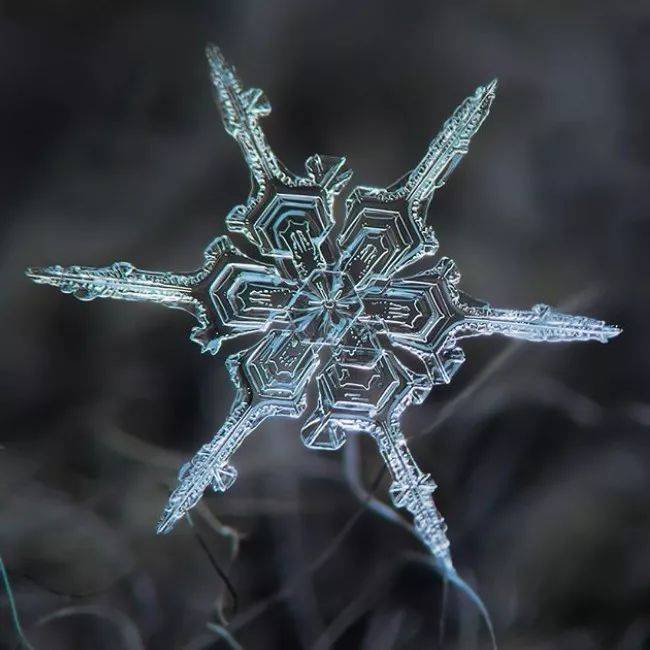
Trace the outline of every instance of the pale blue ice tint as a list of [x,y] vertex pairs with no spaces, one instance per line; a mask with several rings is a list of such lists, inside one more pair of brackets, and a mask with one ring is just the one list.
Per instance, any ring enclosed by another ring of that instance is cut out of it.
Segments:
[[[436,483],[415,464],[400,425],[400,415],[410,404],[421,404],[434,386],[449,383],[465,358],[458,342],[465,337],[498,334],[531,341],[606,341],[620,330],[599,320],[562,314],[543,304],[528,310],[498,309],[468,296],[458,288],[460,275],[453,261],[444,257],[425,271],[407,273],[410,265],[437,252],[438,244],[432,228],[426,224],[429,202],[468,150],[469,143],[489,113],[497,81],[478,87],[451,115],[414,169],[388,188],[356,187],[349,192],[339,236],[333,237],[335,198],[346,188],[351,176],[342,157],[312,156],[306,160],[304,175],[295,175],[278,160],[266,140],[259,121],[272,110],[262,90],[246,89],[216,47],[208,48],[208,58],[218,106],[227,132],[238,141],[250,171],[252,188],[246,202],[233,208],[224,220],[231,235],[218,237],[206,249],[202,266],[190,274],[144,271],[122,262],[105,267],[55,266],[28,270],[34,282],[50,284],[83,300],[106,298],[153,302],[188,312],[198,321],[189,337],[204,350],[216,355],[223,340],[257,334],[258,341],[228,357],[226,363],[236,391],[230,415],[214,435],[180,471],[179,480],[159,522],[158,532],[168,532],[200,499],[207,487],[225,492],[237,478],[230,458],[257,426],[270,416],[302,417],[307,409],[307,388],[315,383],[316,402],[303,420],[302,439],[307,447],[333,450],[342,447],[349,433],[365,432],[373,437],[391,475],[390,497],[395,506],[409,510],[421,540],[449,574],[453,569],[445,524],[432,499]],[[242,253],[235,242],[244,239],[258,251],[255,259]]]

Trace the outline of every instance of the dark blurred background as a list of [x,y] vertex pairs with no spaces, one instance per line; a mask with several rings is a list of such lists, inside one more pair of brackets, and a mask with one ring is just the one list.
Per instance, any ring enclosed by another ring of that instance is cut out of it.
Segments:
[[[353,440],[346,453],[318,453],[302,448],[296,421],[273,420],[251,437],[235,460],[241,477],[227,495],[209,495],[194,515],[194,530],[185,522],[169,537],[155,537],[154,526],[180,463],[220,425],[233,397],[221,357],[203,355],[187,339],[190,322],[182,313],[109,301],[84,304],[28,282],[22,273],[29,264],[103,264],[126,259],[143,268],[189,270],[199,265],[204,245],[224,230],[224,215],[248,193],[248,173],[235,143],[224,133],[213,101],[202,49],[209,40],[218,43],[248,85],[265,88],[275,110],[263,125],[277,155],[298,172],[310,153],[345,154],[359,184],[387,184],[414,165],[447,115],[478,84],[499,76],[499,96],[469,155],[434,201],[430,214],[444,254],[455,257],[467,292],[501,306],[529,307],[539,300],[622,325],[624,334],[609,344],[537,345],[482,338],[465,346],[468,360],[454,382],[404,417],[408,434],[424,434],[412,443],[414,455],[439,484],[436,500],[446,517],[458,571],[484,597],[502,650],[636,650],[650,647],[650,563],[648,290],[650,218],[650,2],[626,2],[326,2],[322,0],[210,1],[6,0],[0,6],[1,304],[0,545],[24,638],[36,650],[166,648],[473,648],[487,647],[488,638],[477,607],[451,587],[440,631],[443,586],[439,576],[414,556],[423,550],[408,532],[365,507],[356,482],[369,489],[381,463],[371,444]],[[4,584],[0,592],[0,644],[4,648],[24,647]],[[386,478],[375,493],[386,500]]]

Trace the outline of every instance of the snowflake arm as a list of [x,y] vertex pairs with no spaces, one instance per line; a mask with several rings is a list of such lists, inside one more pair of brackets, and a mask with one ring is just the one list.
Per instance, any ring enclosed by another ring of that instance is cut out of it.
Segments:
[[36,283],[49,284],[84,301],[102,298],[154,303],[188,312],[200,323],[192,329],[190,338],[201,346],[202,350],[216,354],[223,340],[254,332],[267,330],[274,321],[281,322],[286,306],[297,286],[291,279],[283,279],[274,267],[256,262],[241,253],[227,237],[218,237],[205,250],[203,267],[189,274],[140,270],[126,262],[117,262],[106,267],[56,266],[28,269],[27,274]]
[[460,307],[464,317],[457,327],[457,338],[497,334],[533,342],[555,342],[596,341],[604,343],[621,333],[620,328],[608,324],[603,321],[579,315],[571,315],[562,313],[545,304],[538,304],[527,310],[493,308],[490,304],[477,301],[461,293]]
[[184,310],[194,315],[198,319],[201,308],[192,294],[193,276],[168,272],[146,271],[138,269],[128,262],[116,262],[108,266],[100,267],[73,266],[65,267],[58,265],[30,268],[25,272],[36,284],[47,284],[55,287],[65,294],[70,294],[82,301],[89,301],[98,298],[107,298],[131,301],[156,303],[167,307]]
[[459,340],[474,336],[497,334],[529,341],[549,342],[596,341],[605,342],[620,333],[620,329],[599,320],[560,313],[546,305],[536,305],[530,310],[498,309],[485,302],[472,298],[457,288],[461,276],[454,262],[448,258],[442,258],[436,267],[411,277],[393,280],[369,288],[363,295],[364,310],[361,320],[387,334],[393,344],[410,352],[420,358],[429,372],[433,384],[449,383],[464,360],[464,354],[456,344]]
[[225,422],[210,441],[202,446],[192,459],[181,467],[178,474],[179,483],[170,496],[157,527],[157,533],[168,533],[183,516],[198,503],[205,490],[210,485],[214,491],[225,491],[236,481],[237,471],[229,462],[230,458],[243,442],[263,419],[260,405],[254,406],[250,389],[244,382],[241,373],[241,358],[239,353],[228,357],[226,364],[236,391],[231,410]]
[[181,468],[178,478],[179,484],[171,495],[158,525],[158,533],[168,533],[181,518],[198,502],[206,488],[210,486],[216,491],[225,492],[235,481],[237,473],[229,460],[242,443],[266,418],[273,416],[301,417],[306,405],[305,388],[318,365],[318,357],[309,345],[298,340],[292,332],[271,331],[254,347],[228,357],[227,368],[237,391],[230,415],[211,441],[201,447],[195,456]]
[[365,432],[371,435],[392,477],[389,493],[394,506],[405,508],[412,514],[417,534],[432,553],[449,570],[453,569],[445,524],[432,499],[436,484],[416,464],[408,448],[399,420],[403,410],[412,403],[421,403],[429,392],[431,384],[427,376],[415,373],[403,365],[392,352],[382,349],[377,338],[369,329],[359,325],[352,328],[318,377],[318,402],[302,430],[302,438],[306,446],[316,449],[337,449],[345,443],[347,433]]
[[358,186],[351,193],[346,203],[346,216],[343,230],[338,241],[341,251],[341,268],[349,274],[357,285],[365,285],[374,280],[384,280],[424,255],[434,255],[439,246],[432,228],[426,225],[427,211],[435,190],[443,186],[449,176],[467,152],[470,141],[486,118],[495,95],[497,82],[495,80],[485,86],[481,86],[460,104],[431,143],[424,157],[412,171],[388,188]]
[[259,123],[260,118],[269,114],[271,107],[263,92],[254,88],[245,90],[233,67],[228,65],[218,48],[210,46],[207,52],[216,99],[226,131],[238,141],[250,171],[252,188],[247,202],[234,208],[225,219],[228,230],[244,235],[264,255],[290,262],[294,273],[303,280],[316,269],[326,267],[326,261],[321,249],[333,225],[333,200],[345,186],[353,173],[343,169],[345,158],[314,155],[307,159],[305,166],[307,174],[304,178],[293,174],[280,163],[267,142]]
[[407,445],[406,439],[399,423],[399,415],[394,415],[387,421],[378,422],[370,432],[377,444],[380,454],[390,473],[392,480],[389,492],[393,506],[407,509],[412,515],[416,533],[435,558],[441,563],[447,572],[454,572],[450,549],[450,543],[446,533],[447,527],[431,496],[437,487],[429,474],[423,473],[416,463]]
[[171,495],[157,528],[159,533],[167,533],[199,500],[209,485],[216,491],[226,491],[234,482],[238,473],[230,463],[230,458],[248,436],[268,417],[275,416],[300,417],[306,405],[305,388],[318,365],[318,357],[309,345],[298,340],[292,332],[271,331],[257,345],[230,356],[227,362],[227,367],[236,389],[236,395],[230,415],[211,441],[202,446],[195,456],[180,469],[179,484]]

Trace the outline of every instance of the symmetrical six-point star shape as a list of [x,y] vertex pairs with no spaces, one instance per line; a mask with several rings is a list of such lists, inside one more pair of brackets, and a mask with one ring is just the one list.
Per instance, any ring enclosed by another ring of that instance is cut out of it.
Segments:
[[[458,287],[460,276],[452,260],[444,258],[426,272],[407,272],[416,261],[435,254],[439,245],[425,218],[433,193],[440,188],[467,151],[470,140],[488,115],[497,82],[482,86],[461,103],[432,142],[420,163],[389,188],[355,187],[346,198],[344,223],[335,242],[332,238],[334,200],[351,178],[342,158],[315,155],[307,159],[305,176],[295,175],[283,166],[267,143],[258,120],[271,112],[267,99],[259,89],[245,89],[216,46],[207,49],[216,99],[226,130],[239,143],[251,173],[252,190],[246,203],[236,206],[225,219],[231,235],[218,237],[205,250],[203,266],[191,274],[143,271],[123,262],[100,268],[55,266],[27,270],[34,282],[50,284],[83,300],[103,298],[153,302],[189,312],[198,322],[189,335],[204,350],[216,355],[223,340],[262,333],[260,341],[228,357],[226,363],[237,392],[229,417],[215,435],[179,472],[179,482],[166,507],[157,530],[166,533],[198,502],[207,487],[223,492],[233,484],[237,474],[229,459],[261,422],[271,416],[301,417],[307,408],[306,387],[315,380],[318,400],[301,430],[305,446],[317,449],[339,449],[350,432],[366,432],[374,438],[392,477],[390,492],[393,503],[410,511],[419,537],[443,566],[453,571],[445,525],[431,498],[436,484],[414,463],[399,423],[401,413],[412,403],[420,404],[435,385],[448,383],[465,359],[458,342],[462,337],[497,334],[533,341],[606,341],[620,331],[598,320],[561,314],[542,304],[525,310],[497,309],[467,296]],[[246,255],[235,245],[238,238],[256,250],[255,257]]]

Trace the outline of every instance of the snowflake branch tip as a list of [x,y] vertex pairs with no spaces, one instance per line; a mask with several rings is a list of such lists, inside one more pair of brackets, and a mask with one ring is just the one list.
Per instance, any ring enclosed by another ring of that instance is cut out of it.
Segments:
[[489,83],[485,84],[485,88],[487,93],[490,93],[495,94],[496,90],[498,86],[498,79],[494,77]]

